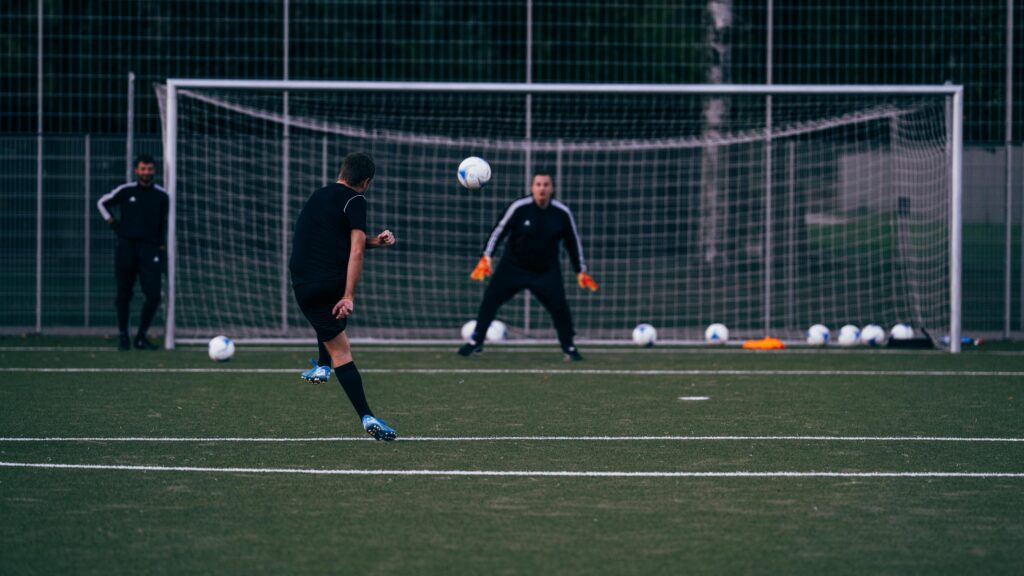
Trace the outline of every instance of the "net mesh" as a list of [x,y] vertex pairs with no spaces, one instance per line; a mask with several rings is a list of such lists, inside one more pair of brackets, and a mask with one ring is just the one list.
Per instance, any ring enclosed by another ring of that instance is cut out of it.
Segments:
[[[468,277],[496,220],[509,203],[527,193],[530,170],[542,167],[555,175],[556,195],[574,211],[589,269],[602,287],[595,295],[578,289],[565,254],[561,263],[579,338],[623,341],[640,321],[655,325],[662,340],[700,339],[706,324],[724,322],[737,337],[797,337],[811,324],[907,323],[931,328],[949,325],[949,150],[945,96],[851,95],[777,95],[767,96],[629,93],[533,93],[199,89],[178,89],[176,330],[179,337],[206,337],[222,332],[237,337],[304,337],[312,334],[291,295],[286,266],[294,223],[306,197],[337,175],[341,159],[353,150],[370,152],[379,168],[368,194],[370,234],[389,228],[399,237],[396,248],[368,253],[349,334],[362,338],[457,339],[461,325],[474,317],[485,287]],[[538,302],[523,295],[498,311],[513,338],[554,338],[553,327]],[[469,191],[456,184],[458,162],[474,154],[490,162],[494,177],[485,190]]]

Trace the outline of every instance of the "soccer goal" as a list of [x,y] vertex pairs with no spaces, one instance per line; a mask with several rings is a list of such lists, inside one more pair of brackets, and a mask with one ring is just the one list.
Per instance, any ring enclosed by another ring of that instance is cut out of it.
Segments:
[[[802,340],[806,327],[903,323],[951,338],[953,352],[960,349],[961,86],[633,85],[332,82],[171,79],[158,91],[164,115],[166,182],[171,199],[167,345],[224,333],[238,339],[307,340],[313,336],[291,296],[287,264],[294,221],[308,195],[337,176],[342,157],[353,150],[370,152],[379,168],[368,195],[370,234],[388,227],[399,237],[395,249],[368,253],[349,336],[357,339],[455,341],[464,322],[473,319],[484,288],[468,278],[492,227],[508,203],[528,193],[529,175],[537,168],[553,173],[557,196],[573,209],[590,271],[601,285],[599,293],[580,292],[566,259],[563,270],[579,340],[626,341],[636,323],[654,324],[662,341],[700,340],[709,323],[727,324],[734,338],[771,336]],[[512,340],[554,339],[550,320],[537,301],[522,295],[499,311]],[[482,156],[492,165],[494,177],[486,188],[472,192],[457,185],[456,168],[466,156]]]

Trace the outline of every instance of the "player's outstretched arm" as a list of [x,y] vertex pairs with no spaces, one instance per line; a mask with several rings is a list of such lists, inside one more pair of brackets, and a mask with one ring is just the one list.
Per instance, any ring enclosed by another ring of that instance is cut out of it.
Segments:
[[380,248],[393,246],[397,240],[394,234],[390,230],[386,230],[374,237],[367,237],[365,243],[367,249]]

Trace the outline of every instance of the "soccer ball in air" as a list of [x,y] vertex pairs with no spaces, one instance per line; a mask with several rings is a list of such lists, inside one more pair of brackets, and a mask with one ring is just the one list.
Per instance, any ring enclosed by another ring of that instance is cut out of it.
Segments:
[[706,328],[705,335],[706,341],[711,344],[723,344],[727,342],[729,338],[729,333],[728,329],[724,324],[718,323],[713,323]]
[[471,156],[462,161],[459,166],[457,176],[459,183],[464,187],[468,189],[479,189],[488,183],[491,178],[491,167],[486,161],[479,157]]
[[873,324],[869,324],[861,331],[860,336],[861,342],[870,346],[878,346],[884,344],[886,335],[884,329],[877,325]]
[[208,347],[208,355],[212,360],[220,362],[229,360],[233,357],[235,350],[235,344],[231,339],[223,335],[219,335],[210,340]]
[[[506,324],[498,320],[494,320],[489,327],[485,338],[486,342],[498,342],[506,339],[508,331]],[[471,320],[463,325],[461,332],[463,340],[467,342],[471,342],[476,328],[476,320]]]
[[852,346],[858,343],[860,336],[860,329],[854,325],[849,324],[843,326],[841,329],[837,340],[840,345],[845,346]]
[[913,328],[906,324],[900,323],[893,326],[890,331],[890,337],[895,340],[911,340],[914,336]]
[[648,347],[652,347],[655,343],[657,339],[657,333],[655,328],[651,325],[643,322],[635,327],[632,333],[632,338],[634,343],[639,346]]
[[807,343],[811,345],[821,346],[828,344],[830,337],[830,332],[828,328],[821,324],[815,324],[810,327],[807,332]]

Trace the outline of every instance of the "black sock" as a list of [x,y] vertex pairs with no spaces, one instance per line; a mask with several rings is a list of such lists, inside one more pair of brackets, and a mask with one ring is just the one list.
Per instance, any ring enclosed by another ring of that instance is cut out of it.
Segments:
[[318,362],[318,366],[332,366],[331,357],[328,350],[323,342],[318,340],[319,355]]
[[357,413],[361,417],[368,415],[373,416],[366,399],[360,374],[353,361],[334,369],[337,378]]

